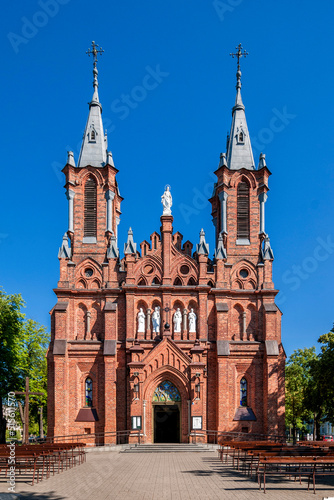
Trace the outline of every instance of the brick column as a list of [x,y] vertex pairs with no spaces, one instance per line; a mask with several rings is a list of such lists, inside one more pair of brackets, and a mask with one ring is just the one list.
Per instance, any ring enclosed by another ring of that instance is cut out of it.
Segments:
[[[220,302],[216,301],[217,321],[217,340],[229,340],[228,323],[228,314],[229,308],[227,303],[225,302]],[[218,296],[217,298],[216,300],[218,300]]]
[[[105,417],[104,428],[105,432],[116,432],[116,366],[115,362],[116,348],[116,344],[109,349],[104,349],[104,399]],[[105,439],[105,443],[116,443],[116,436],[107,436]]]
[[171,284],[171,261],[172,237],[173,228],[172,225],[173,221],[173,217],[168,215],[163,215],[160,219],[162,224],[161,228],[162,242],[162,253],[163,271],[163,275],[162,284],[167,285]]
[[208,338],[208,322],[207,299],[207,293],[205,292],[199,292],[198,296],[199,300],[198,322],[197,327],[197,337],[201,340],[206,341]]

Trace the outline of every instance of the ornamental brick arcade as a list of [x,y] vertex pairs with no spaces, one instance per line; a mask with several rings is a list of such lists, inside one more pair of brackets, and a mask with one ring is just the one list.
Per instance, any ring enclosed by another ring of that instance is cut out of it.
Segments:
[[213,259],[209,259],[209,249],[203,229],[195,249],[190,241],[183,242],[181,232],[174,232],[170,204],[164,207],[159,234],[155,232],[137,248],[130,229],[122,258],[119,253],[117,231],[122,201],[116,179],[117,172],[104,135],[98,89],[95,52],[94,69],[94,91],[79,159],[77,166],[70,151],[64,171],[69,209],[69,227],[59,251],[60,277],[56,290],[57,302],[51,312],[51,341],[48,353],[48,434],[59,435],[112,432],[128,430],[137,435],[139,429],[145,442],[188,442],[192,430],[238,431],[260,433],[284,433],[284,369],[285,357],[280,330],[281,313],[275,304],[276,291],[272,279],[273,254],[265,227],[265,210],[270,172],[262,154],[257,168],[255,167],[241,94],[241,72],[238,64],[236,101],[232,113],[232,123],[226,154],[221,154],[213,196],[210,200],[216,235],[216,246]]

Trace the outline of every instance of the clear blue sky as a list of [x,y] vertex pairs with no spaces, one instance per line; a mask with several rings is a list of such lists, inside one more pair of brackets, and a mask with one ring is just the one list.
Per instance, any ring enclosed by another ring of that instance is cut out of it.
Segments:
[[[99,59],[100,99],[103,105],[103,116],[116,166],[119,170],[118,181],[123,198],[119,243],[122,248],[129,226],[133,227],[135,241],[139,243],[160,227],[161,195],[167,182],[172,187],[174,228],[196,244],[203,226],[213,254],[214,228],[211,221],[209,198],[220,152],[225,151],[226,134],[230,127],[235,91],[236,62],[228,55],[240,41],[250,54],[242,63],[242,94],[257,162],[260,151],[266,152],[268,166],[272,173],[269,196],[266,206],[266,225],[275,255],[274,283],[281,291],[277,300],[283,312],[282,339],[288,356],[296,348],[314,345],[319,335],[330,331],[334,320],[333,295],[334,263],[333,191],[334,183],[334,132],[333,66],[332,59],[334,6],[333,2],[246,0],[172,0],[168,1],[134,0],[92,2],[84,0],[19,0],[6,3],[6,15],[1,17],[2,49],[1,200],[0,250],[1,284],[7,293],[21,292],[27,304],[27,315],[49,327],[49,312],[56,300],[53,290],[59,277],[58,249],[67,226],[67,203],[61,169],[66,163],[66,150],[73,149],[77,158],[92,92],[92,61],[85,53],[94,39],[106,51]],[[159,70],[157,87],[144,90],[146,74]],[[120,104],[123,94],[132,96],[129,104]],[[137,210],[138,190],[144,202]],[[283,121],[273,119],[283,114]]]

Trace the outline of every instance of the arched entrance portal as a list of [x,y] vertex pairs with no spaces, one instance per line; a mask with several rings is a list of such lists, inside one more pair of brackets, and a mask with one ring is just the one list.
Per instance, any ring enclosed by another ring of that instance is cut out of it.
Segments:
[[179,391],[171,382],[166,380],[158,385],[153,396],[153,420],[154,442],[157,443],[180,443],[180,427],[181,399]]

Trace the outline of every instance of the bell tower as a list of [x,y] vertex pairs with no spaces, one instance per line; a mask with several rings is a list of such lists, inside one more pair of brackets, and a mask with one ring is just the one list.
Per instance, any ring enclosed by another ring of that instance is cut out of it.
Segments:
[[268,179],[271,174],[266,164],[265,155],[261,153],[259,163],[255,166],[244,106],[241,95],[241,80],[240,59],[248,55],[239,44],[237,52],[230,55],[237,58],[237,70],[236,97],[232,112],[232,122],[225,153],[221,154],[218,168],[215,172],[217,179],[211,200],[213,221],[216,229],[216,247],[215,251],[216,283],[215,297],[217,316],[217,338],[218,402],[218,428],[224,428],[224,408],[229,407],[233,401],[221,389],[227,385],[236,392],[243,387],[248,387],[248,403],[240,399],[240,406],[226,417],[234,421],[240,431],[261,428],[261,432],[284,433],[284,350],[282,346],[280,329],[281,313],[275,303],[276,291],[272,278],[273,253],[265,226],[265,203],[269,192]]
[[77,166],[72,151],[68,152],[67,162],[64,168],[66,194],[68,201],[68,229],[64,235],[58,254],[60,265],[60,278],[55,291],[58,301],[51,313],[51,341],[48,356],[49,390],[49,435],[72,434],[86,429],[90,432],[116,431],[116,370],[115,363],[117,331],[117,300],[119,292],[119,255],[117,229],[121,214],[120,207],[122,199],[120,195],[116,177],[118,171],[115,167],[112,154],[107,147],[107,136],[103,129],[102,108],[98,93],[97,55],[104,51],[92,41],[92,48],[87,51],[88,56],[93,56],[93,96],[89,104],[89,111]]
[[229,262],[235,263],[244,259],[250,260],[257,264],[261,262],[266,268],[266,273],[257,272],[256,282],[261,282],[261,288],[273,288],[271,273],[273,254],[268,236],[265,231],[265,203],[267,199],[268,185],[268,179],[271,174],[266,165],[265,155],[261,153],[257,169],[255,166],[244,106],[241,95],[241,81],[240,58],[248,55],[247,51],[241,52],[241,43],[237,48],[239,52],[230,54],[238,59],[237,68],[237,77],[235,105],[232,109],[232,121],[230,133],[227,139],[227,152],[221,154],[218,168],[215,172],[217,179],[211,200],[213,221],[216,229],[216,259],[225,259]]
[[71,255],[72,261],[77,255],[94,254],[102,262],[107,253],[107,257],[118,257],[117,231],[120,215],[120,206],[122,199],[120,195],[116,179],[117,170],[114,164],[112,154],[107,148],[107,136],[103,129],[102,114],[102,109],[98,93],[98,85],[97,54],[104,52],[92,41],[92,50],[87,51],[88,55],[93,55],[94,61],[93,74],[94,78],[93,83],[94,91],[92,99],[89,105],[89,111],[77,167],[75,163],[73,153],[69,151],[67,163],[63,171],[66,178],[66,193],[68,200],[68,229],[67,233],[71,244]]

